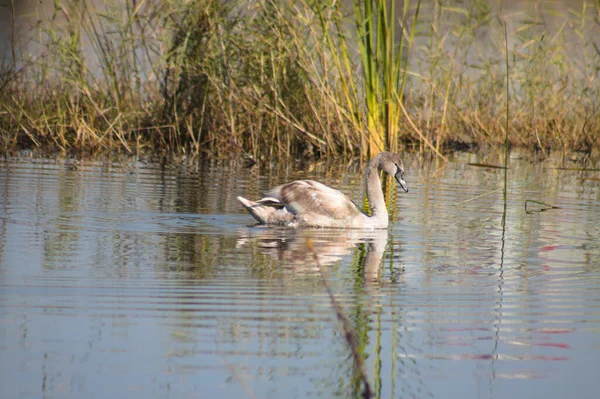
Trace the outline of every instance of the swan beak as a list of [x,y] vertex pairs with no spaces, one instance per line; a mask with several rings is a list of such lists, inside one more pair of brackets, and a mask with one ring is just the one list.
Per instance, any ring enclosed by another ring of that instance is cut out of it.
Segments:
[[403,175],[405,174],[401,171],[398,171],[394,176],[397,181],[405,192],[407,192],[409,191],[405,181],[404,180]]

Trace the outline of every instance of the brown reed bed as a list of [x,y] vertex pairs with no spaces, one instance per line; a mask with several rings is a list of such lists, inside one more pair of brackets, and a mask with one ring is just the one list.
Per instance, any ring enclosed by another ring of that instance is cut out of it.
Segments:
[[[578,8],[559,8],[542,1],[530,1],[517,10],[503,9],[503,2],[471,0],[460,3],[407,1],[390,8],[390,1],[253,0],[249,2],[213,0],[173,1],[160,0],[92,1],[60,2],[26,25],[11,1],[11,40],[0,63],[0,147],[4,152],[22,149],[87,156],[110,153],[170,155],[191,157],[314,158],[326,156],[367,158],[375,149],[399,146],[436,154],[458,148],[503,148],[507,124],[510,128],[509,144],[539,151],[588,151],[600,148],[600,1],[573,2]],[[505,21],[508,29],[508,62],[510,66],[510,121],[506,120]]]

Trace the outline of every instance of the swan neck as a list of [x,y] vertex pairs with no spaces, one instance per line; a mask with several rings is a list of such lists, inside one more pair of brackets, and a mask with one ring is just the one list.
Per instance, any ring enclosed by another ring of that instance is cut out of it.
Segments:
[[384,218],[387,220],[388,215],[383,193],[379,173],[380,169],[381,169],[378,157],[376,155],[369,163],[366,170],[366,191],[369,204],[372,213],[371,217]]

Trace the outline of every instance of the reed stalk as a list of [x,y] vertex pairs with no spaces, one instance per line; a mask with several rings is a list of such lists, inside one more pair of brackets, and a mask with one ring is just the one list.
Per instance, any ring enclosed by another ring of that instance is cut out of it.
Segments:
[[503,272],[506,237],[506,227],[508,198],[508,180],[509,144],[509,115],[510,93],[509,85],[510,81],[509,68],[508,39],[506,22],[504,22],[505,52],[506,82],[505,118],[506,116],[505,125],[504,158],[503,199],[503,210],[501,222],[502,233],[501,240],[501,258],[500,267],[501,273]]
[[[410,2],[406,0],[403,7],[402,20],[399,24],[401,29],[398,39],[396,35],[396,18],[395,1],[379,0],[353,0],[356,29],[359,43],[359,49],[363,78],[368,138],[368,152],[370,157],[383,150],[397,151],[398,141],[399,122],[401,114],[401,104],[403,100],[408,66],[408,55],[414,39],[420,6],[419,0],[406,46],[404,40]],[[402,54],[407,47],[407,54]]]
[[505,44],[505,56],[506,78],[506,92],[505,125],[504,155],[504,215],[506,214],[507,194],[507,180],[509,165],[508,167],[509,157],[509,128],[510,122],[509,115],[510,93],[510,84],[509,63],[508,42],[508,38],[506,22],[504,22]]

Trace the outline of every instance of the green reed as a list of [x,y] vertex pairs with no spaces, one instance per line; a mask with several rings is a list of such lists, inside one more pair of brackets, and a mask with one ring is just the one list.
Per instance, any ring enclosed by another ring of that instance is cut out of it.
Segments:
[[[354,0],[353,4],[356,28],[358,39],[363,79],[369,146],[368,151],[371,156],[381,151],[386,150],[396,151],[398,144],[398,135],[401,110],[399,103],[403,102],[403,97],[406,80],[408,64],[408,54],[413,43],[419,12],[420,0],[418,2],[406,46],[404,42],[410,2],[405,0],[401,21],[397,21],[395,1],[379,0]],[[400,28],[399,37],[396,36],[396,26]],[[403,57],[404,50],[405,46],[408,53]]]

